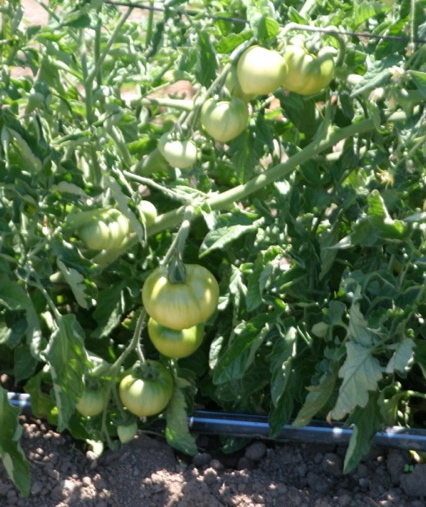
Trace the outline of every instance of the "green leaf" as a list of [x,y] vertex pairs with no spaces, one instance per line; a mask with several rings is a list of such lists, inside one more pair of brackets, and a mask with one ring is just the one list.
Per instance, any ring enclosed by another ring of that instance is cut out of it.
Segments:
[[125,306],[123,288],[125,284],[124,282],[114,284],[99,292],[97,306],[93,313],[93,316],[99,326],[93,331],[92,335],[101,338],[108,336],[120,324]]
[[392,373],[396,372],[403,373],[407,371],[411,365],[414,355],[414,349],[415,345],[414,341],[410,338],[405,338],[397,344],[388,346],[389,349],[393,349],[395,350],[391,358],[386,366],[386,373]]
[[249,322],[241,322],[235,329],[233,338],[218,363],[213,373],[213,381],[216,385],[242,378],[253,362],[257,351],[264,341],[271,328],[266,316],[262,315]]
[[209,87],[216,77],[218,65],[215,51],[211,41],[209,32],[207,30],[203,30],[198,33],[197,56],[197,62],[195,70],[195,75],[197,80],[202,86]]
[[374,337],[372,333],[368,328],[368,324],[361,312],[359,303],[356,300],[351,306],[349,313],[348,338],[354,342],[365,347],[369,347],[373,345],[374,341]]
[[191,387],[190,383],[184,379],[180,378],[175,378],[175,387],[172,398],[166,410],[166,417],[167,423],[165,433],[167,441],[174,448],[188,455],[195,455],[198,451],[194,436],[190,433],[188,423],[187,403],[184,391]]
[[7,279],[2,277],[0,280],[0,304],[10,310],[26,310],[30,304],[30,301],[26,291],[19,283],[15,281],[11,281]]
[[285,394],[277,405],[271,407],[268,417],[268,422],[271,429],[271,437],[273,438],[278,436],[283,426],[288,423],[293,413],[295,398],[299,395],[302,382],[300,375],[300,369],[295,367],[289,373],[288,381],[286,387]]
[[67,267],[62,261],[58,259],[57,262],[58,267],[62,274],[66,282],[70,287],[77,302],[82,308],[87,309],[93,305],[93,301],[89,294],[87,294],[87,287],[83,275],[78,271],[76,269]]
[[255,261],[253,273],[249,276],[248,280],[246,301],[247,309],[251,311],[255,310],[262,302],[262,294],[271,276],[273,275],[274,269],[273,261],[279,256],[283,254],[283,252],[281,248],[277,246],[273,246],[264,251],[260,252]]
[[426,98],[426,72],[422,72],[413,70],[409,70],[408,73],[411,77],[417,88],[421,91],[425,98]]
[[232,52],[236,48],[250,38],[254,34],[249,29],[239,33],[233,33],[221,38],[219,41],[215,42],[215,47],[217,52],[221,54],[228,54]]
[[271,355],[271,399],[274,406],[277,406],[281,399],[286,389],[293,366],[293,360],[296,354],[296,347],[297,331],[295,327],[290,327],[283,335],[281,332],[279,337],[277,337]]
[[256,231],[264,219],[260,219],[249,225],[234,225],[219,228],[210,232],[206,235],[202,244],[200,247],[200,257],[202,257],[217,249],[222,249],[238,238],[247,233]]
[[8,400],[7,391],[0,386],[0,454],[3,465],[9,477],[24,496],[28,496],[30,492],[30,467],[20,444],[20,440],[22,433],[22,427],[20,426],[18,417],[20,412],[19,409],[11,406]]
[[370,396],[365,408],[356,408],[347,421],[347,425],[353,425],[353,431],[345,457],[343,471],[346,475],[356,468],[362,458],[369,453],[373,439],[377,431],[381,430],[383,426],[383,418],[378,401],[378,393],[375,393]]
[[408,236],[409,231],[407,228],[407,224],[400,220],[393,220],[389,214],[384,201],[378,190],[374,190],[368,197],[368,218],[371,223],[376,229],[378,234],[382,239],[393,240],[401,240]]
[[52,335],[45,353],[46,361],[50,364],[55,398],[59,412],[58,427],[59,431],[63,431],[67,427],[68,421],[74,412],[76,404],[82,393],[83,387],[83,378],[90,364],[84,346],[84,333],[77,320],[75,315],[69,314],[60,317],[57,322],[58,328]]
[[372,356],[374,347],[366,347],[357,343],[349,342],[346,345],[347,355],[346,359],[339,371],[339,375],[343,380],[339,390],[338,399],[331,413],[332,418],[338,420],[342,419],[345,415],[353,410],[356,406],[365,407],[368,402],[369,396],[369,391],[376,391],[378,382],[382,377],[383,370],[378,360]]
[[273,3],[267,0],[250,0],[246,2],[247,14],[247,18],[254,33],[254,36],[261,42],[266,43],[274,38],[278,35],[280,27],[279,23],[273,18],[274,14],[274,8]]
[[324,408],[332,396],[334,392],[335,385],[337,380],[337,372],[327,371],[322,376],[318,384],[310,386],[307,388],[309,392],[302,406],[292,424],[292,426],[297,428],[309,424],[311,420],[318,412]]
[[396,55],[391,55],[376,62],[372,66],[363,77],[363,78],[354,88],[351,94],[352,98],[364,93],[366,93],[374,89],[385,85],[391,81],[391,75],[390,68],[399,64],[401,60],[400,56],[395,54]]

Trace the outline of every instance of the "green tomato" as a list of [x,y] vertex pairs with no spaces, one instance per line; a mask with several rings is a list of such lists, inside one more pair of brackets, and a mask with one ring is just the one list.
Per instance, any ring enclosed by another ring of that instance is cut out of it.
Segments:
[[132,413],[140,417],[146,417],[158,414],[164,410],[172,397],[174,385],[172,376],[166,368],[160,362],[149,360],[135,368],[122,379],[119,385],[119,394],[122,404]]
[[233,98],[234,97],[238,98],[242,100],[246,103],[250,102],[254,96],[254,94],[248,94],[244,93],[239,82],[237,74],[237,69],[235,65],[232,65],[230,70],[227,74],[225,80],[225,86]]
[[190,355],[196,351],[202,343],[204,335],[204,324],[200,324],[186,329],[179,330],[171,329],[158,323],[153,318],[149,318],[147,327],[149,336],[151,341],[157,350],[166,357],[179,359]]
[[80,237],[88,248],[98,250],[107,250],[119,248],[123,241],[129,233],[130,229],[129,220],[121,212],[116,209],[102,210],[99,214],[94,215],[90,220],[80,227],[79,232]]
[[191,140],[184,140],[170,139],[166,133],[160,140],[158,146],[161,153],[167,162],[173,167],[181,169],[190,169],[196,162],[198,154],[197,145]]
[[285,48],[284,57],[287,67],[287,72],[282,82],[282,86],[286,89],[304,95],[309,95],[317,93],[329,85],[334,76],[335,66],[334,58],[336,50],[331,47],[325,47],[320,50],[316,56],[310,53],[304,46],[297,43],[292,43]]
[[250,47],[242,53],[237,64],[237,75],[242,91],[246,94],[263,95],[271,93],[281,86],[286,74],[286,64],[283,58],[277,51],[271,50],[256,45]]
[[122,444],[130,442],[135,436],[136,435],[138,430],[138,426],[136,422],[126,425],[118,425],[117,428],[117,434],[119,438],[119,439]]
[[106,406],[107,400],[106,400],[104,391],[101,389],[96,389],[86,388],[77,403],[76,406],[77,411],[82,415],[86,417],[90,417],[98,415],[103,411]]
[[154,223],[158,215],[157,210],[154,204],[147,200],[142,200],[138,205],[138,209],[143,215],[145,219],[145,224],[148,228],[149,227]]
[[160,324],[171,329],[177,330],[188,329],[207,320],[213,314],[217,307],[219,294],[219,286],[211,272],[202,266],[191,264],[185,264],[186,277],[184,283],[172,283],[168,278],[168,267],[161,266],[155,269],[147,278],[142,288],[142,301],[148,315]]
[[200,120],[203,127],[210,136],[217,141],[225,143],[233,139],[243,132],[247,126],[248,118],[248,109],[246,103],[240,99],[235,97],[228,101],[218,101],[212,98],[207,100],[202,106],[200,114]]

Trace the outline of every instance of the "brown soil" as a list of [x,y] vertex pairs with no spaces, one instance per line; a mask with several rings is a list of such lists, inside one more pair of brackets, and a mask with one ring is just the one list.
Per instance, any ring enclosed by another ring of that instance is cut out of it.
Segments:
[[247,507],[291,507],[295,506],[332,507],[360,507],[371,506],[426,507],[426,464],[411,465],[409,453],[404,451],[374,449],[352,474],[342,475],[342,469],[345,447],[320,444],[278,443],[267,441],[254,441],[238,454],[224,455],[218,452],[218,438],[198,436],[199,454],[192,458],[177,455],[158,435],[141,433],[131,442],[122,446],[118,451],[106,451],[98,458],[66,434],[59,434],[38,420],[23,418],[23,449],[31,463],[32,483],[30,496],[24,499],[10,481],[0,463],[0,507],[77,507],[81,506],[102,507],[220,507],[224,506]]

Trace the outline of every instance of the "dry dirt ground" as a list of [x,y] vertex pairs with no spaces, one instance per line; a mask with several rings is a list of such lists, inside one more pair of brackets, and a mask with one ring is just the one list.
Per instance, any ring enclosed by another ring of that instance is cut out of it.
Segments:
[[[199,454],[191,459],[178,455],[158,436],[139,434],[131,443],[124,445],[118,452],[106,451],[99,459],[66,434],[59,434],[40,421],[23,416],[23,449],[31,464],[32,482],[30,497],[24,499],[10,481],[0,462],[0,507],[77,507],[81,506],[100,507],[218,507],[222,506],[249,507],[309,507],[366,507],[370,506],[421,507],[426,506],[426,464],[414,464],[406,451],[376,449],[349,475],[342,475],[344,447],[320,445],[255,441],[237,455],[226,456],[219,454],[217,438],[198,436]],[[27,19],[36,25],[45,22],[44,13],[33,0],[23,0]]]
[[0,507],[7,507],[199,507],[220,507],[224,506],[245,507],[370,507],[374,506],[421,507],[426,506],[426,464],[413,465],[408,452],[375,448],[352,474],[342,475],[342,464],[345,448],[333,445],[292,443],[255,440],[242,451],[233,455],[220,455],[217,438],[200,435],[198,439],[200,453],[192,458],[177,455],[158,435],[139,433],[134,440],[117,451],[106,451],[98,458],[66,434],[59,434],[38,420],[22,417],[24,431],[22,445],[31,465],[32,480],[31,495],[24,499],[10,482],[0,462]]

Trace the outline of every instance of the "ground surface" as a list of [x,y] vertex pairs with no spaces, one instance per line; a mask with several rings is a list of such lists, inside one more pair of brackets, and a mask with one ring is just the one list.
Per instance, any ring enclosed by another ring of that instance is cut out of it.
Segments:
[[179,456],[157,435],[139,434],[134,440],[117,451],[106,451],[99,459],[66,434],[60,435],[39,421],[26,418],[22,421],[24,429],[22,445],[31,464],[32,484],[30,498],[22,498],[10,481],[0,463],[0,507],[85,507],[219,507],[224,506],[247,507],[310,507],[367,507],[375,506],[418,507],[426,506],[426,464],[412,466],[408,452],[374,449],[352,474],[342,475],[342,464],[345,448],[321,444],[274,443],[267,441],[254,441],[238,454],[224,456],[219,453],[216,439],[200,435],[198,440],[200,453],[192,459]]

